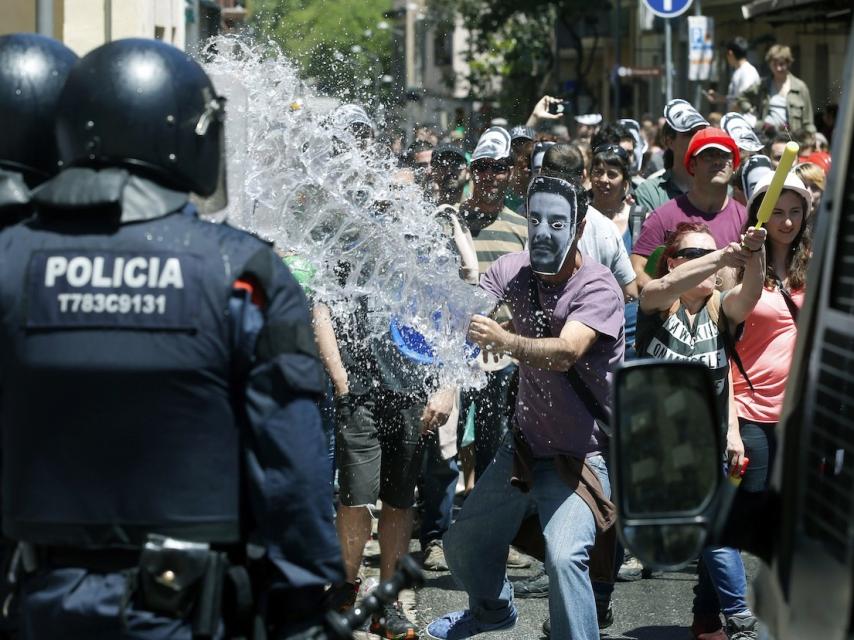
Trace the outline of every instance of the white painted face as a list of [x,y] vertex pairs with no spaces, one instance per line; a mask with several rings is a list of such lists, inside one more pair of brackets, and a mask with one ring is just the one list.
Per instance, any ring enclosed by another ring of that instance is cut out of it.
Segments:
[[570,202],[562,195],[541,191],[530,195],[528,202],[528,218],[529,250],[532,267],[535,273],[543,275],[555,275],[561,270],[576,233],[577,225],[577,206],[575,202]]

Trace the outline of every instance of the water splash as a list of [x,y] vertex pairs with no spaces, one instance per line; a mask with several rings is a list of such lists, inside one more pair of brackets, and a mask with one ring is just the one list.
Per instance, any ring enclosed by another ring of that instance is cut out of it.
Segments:
[[[369,329],[374,335],[387,331],[392,316],[420,331],[433,345],[439,366],[423,365],[425,376],[437,372],[443,383],[479,387],[485,382],[482,374],[465,359],[465,330],[472,313],[484,313],[492,305],[484,293],[459,280],[459,259],[417,185],[396,180],[397,163],[385,146],[373,141],[357,140],[349,130],[334,123],[327,115],[336,101],[318,95],[299,78],[297,70],[274,45],[253,43],[233,36],[220,36],[209,42],[202,56],[218,92],[227,96],[226,145],[228,157],[229,222],[272,241],[282,254],[295,253],[308,262],[315,275],[311,284],[317,299],[346,314],[357,296],[370,296],[373,307],[383,311]],[[350,265],[342,275],[341,262]]]

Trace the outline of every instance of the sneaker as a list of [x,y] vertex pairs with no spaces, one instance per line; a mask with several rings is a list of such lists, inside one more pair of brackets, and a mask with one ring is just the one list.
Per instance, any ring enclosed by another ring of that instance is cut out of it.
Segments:
[[354,607],[361,584],[361,579],[357,578],[355,583],[344,582],[331,586],[325,593],[323,598],[324,608],[328,610],[332,610],[341,613],[345,613]]
[[374,617],[370,626],[370,632],[383,638],[390,640],[418,640],[418,635],[416,625],[409,620],[404,613],[399,602],[384,605],[382,616]]
[[487,623],[477,620],[470,610],[456,611],[435,620],[428,625],[426,632],[428,640],[462,640],[486,632],[512,628],[516,624],[517,616],[516,608],[512,608],[505,619],[496,623]]
[[643,567],[639,560],[633,556],[629,556],[627,555],[625,560],[620,567],[617,578],[617,582],[631,582],[639,580],[643,577]]
[[443,550],[442,541],[437,539],[429,542],[423,552],[422,567],[428,571],[448,571],[448,565]]
[[728,640],[727,635],[724,631],[718,614],[695,614],[690,629],[693,640]]
[[755,640],[759,637],[756,629],[757,619],[748,611],[741,614],[737,614],[726,619],[726,629],[730,640]]
[[532,576],[522,579],[512,581],[514,593],[514,596],[520,598],[544,598],[548,597],[549,591],[549,579],[543,567],[539,572]]
[[506,563],[506,566],[510,568],[529,568],[532,564],[532,557],[522,553],[512,546],[510,546],[508,556]]

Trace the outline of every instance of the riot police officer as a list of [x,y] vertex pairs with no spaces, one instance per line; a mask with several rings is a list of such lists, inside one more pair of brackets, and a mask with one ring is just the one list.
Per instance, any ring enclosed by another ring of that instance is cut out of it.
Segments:
[[182,51],[153,40],[121,40],[96,48],[73,67],[60,96],[56,116],[57,143],[65,169],[34,194],[37,216],[0,233],[0,365],[4,533],[22,543],[21,634],[24,639],[259,637],[265,631],[278,638],[315,621],[324,585],[342,579],[340,553],[330,512],[329,470],[315,402],[322,388],[306,302],[299,286],[269,246],[244,232],[200,220],[189,200],[189,192],[211,198],[224,186],[223,101],[202,69]]
[[[31,189],[58,172],[58,157],[53,130],[56,102],[68,72],[78,58],[71,50],[55,40],[35,34],[13,34],[0,37],[0,122],[4,128],[0,136],[0,230],[31,216]],[[0,617],[0,639],[9,637],[17,628],[16,609],[10,595],[14,586],[7,580],[14,549],[14,544],[4,538],[0,543],[0,600],[8,604]]]
[[3,128],[0,138],[0,229],[30,216],[30,190],[58,172],[59,162],[53,130],[56,103],[65,78],[78,57],[68,48],[53,39],[34,34],[13,34],[0,37],[0,122]]

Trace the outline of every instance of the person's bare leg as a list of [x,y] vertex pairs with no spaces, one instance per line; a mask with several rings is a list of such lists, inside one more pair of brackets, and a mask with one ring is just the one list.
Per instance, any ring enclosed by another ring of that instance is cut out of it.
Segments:
[[408,552],[413,522],[413,512],[412,508],[402,509],[395,508],[383,503],[379,520],[378,529],[380,549],[380,564],[381,580],[386,580],[392,577],[398,560]]
[[462,467],[465,486],[464,493],[466,496],[473,490],[475,482],[475,464],[473,446],[469,445],[459,450],[459,459]]
[[355,583],[363,558],[365,545],[370,537],[372,524],[370,512],[366,506],[352,507],[340,505],[337,516],[337,531],[342,550],[342,555],[346,576],[346,582]]

